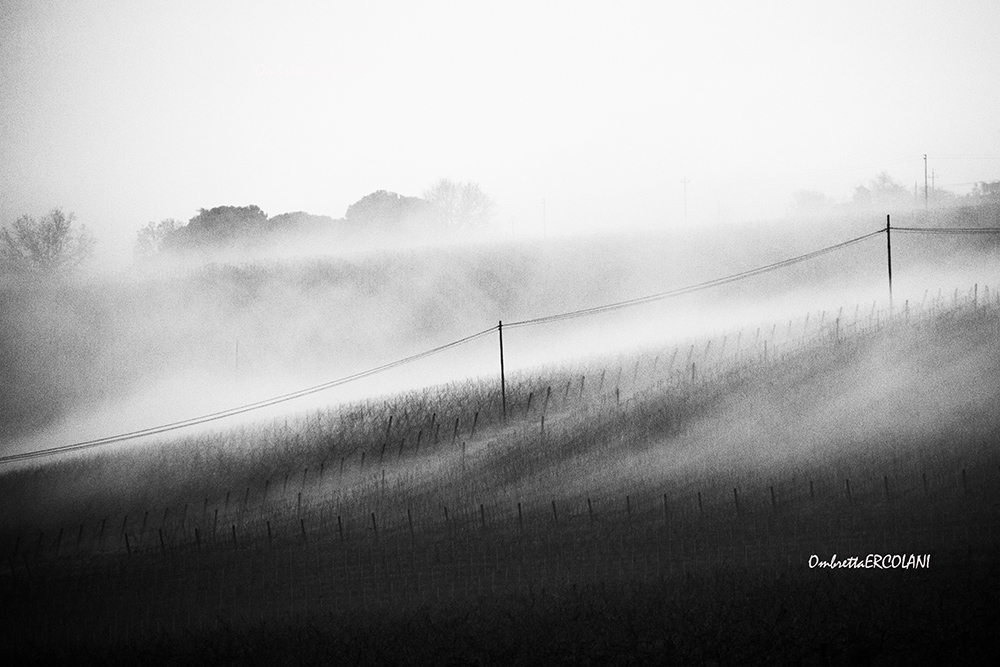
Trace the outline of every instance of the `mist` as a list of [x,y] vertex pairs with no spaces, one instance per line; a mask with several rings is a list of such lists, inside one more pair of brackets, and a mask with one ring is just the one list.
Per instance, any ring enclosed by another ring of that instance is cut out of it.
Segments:
[[[4,388],[1,430],[5,453],[47,448],[183,420],[286,394],[395,361],[506,322],[504,341],[507,370],[512,373],[663,347],[699,348],[712,338],[732,351],[766,335],[793,338],[812,326],[849,327],[888,304],[885,250],[881,235],[828,255],[761,276],[639,306],[561,322],[510,328],[510,324],[676,289],[772,263],[878,228],[874,219],[813,228],[734,229],[722,234],[636,232],[522,241],[484,237],[432,243],[375,236],[335,254],[315,254],[318,245],[299,240],[237,255],[165,254],[116,273],[93,273],[45,283],[9,281],[2,291]],[[213,424],[209,428],[284,417],[331,405],[472,378],[498,376],[498,342],[494,334],[425,359],[304,398]],[[899,235],[894,244],[894,305],[899,310],[918,307],[974,285],[995,285],[995,245],[982,241],[927,239]]]

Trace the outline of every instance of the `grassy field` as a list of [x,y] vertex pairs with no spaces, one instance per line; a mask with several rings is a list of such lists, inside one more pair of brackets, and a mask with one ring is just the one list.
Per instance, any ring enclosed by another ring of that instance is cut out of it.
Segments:
[[[765,357],[761,334],[637,352],[635,356],[522,373],[509,381],[506,419],[495,381],[471,381],[305,414],[283,421],[11,467],[0,475],[1,652],[17,662],[207,663],[712,664],[750,663],[855,664],[970,662],[996,658],[1000,587],[994,566],[1000,559],[1000,354],[1000,311],[993,296],[929,302],[926,308],[868,315],[848,325],[825,316],[771,341]],[[857,569],[809,567],[833,558],[887,554],[931,556],[924,569]]]

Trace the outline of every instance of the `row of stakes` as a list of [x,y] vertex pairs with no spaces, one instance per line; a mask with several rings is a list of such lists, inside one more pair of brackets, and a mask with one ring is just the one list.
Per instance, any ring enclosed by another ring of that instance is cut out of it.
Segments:
[[[133,546],[128,533],[126,516],[123,522],[121,535],[128,555],[132,556]],[[157,530],[160,552],[166,555],[168,548],[162,526]],[[738,487],[732,488],[734,510],[737,515],[742,512]],[[553,499],[550,503],[554,526],[561,524],[557,502]],[[443,513],[448,533],[452,534],[454,519],[449,514],[447,506],[443,506]],[[340,541],[347,540],[342,516],[337,514],[337,530]],[[669,522],[669,511],[668,496],[665,492],[662,496],[663,519],[665,523]],[[377,539],[379,532],[378,518],[375,512],[370,512],[371,530]],[[13,572],[21,541],[18,536],[13,552],[9,558],[9,564]],[[298,520],[302,543],[308,542],[308,534],[304,517]],[[625,507],[628,520],[632,519],[633,509],[632,496],[628,493],[625,497]],[[970,495],[966,470],[961,469],[962,492],[964,496]],[[407,522],[411,539],[415,537],[415,529],[411,510],[407,507]],[[524,512],[522,503],[517,502],[518,528],[524,529]],[[775,490],[772,484],[769,491],[772,510],[776,512],[779,504]],[[487,529],[487,522],[485,504],[479,504],[480,523],[483,529]],[[891,500],[889,477],[885,474],[882,481],[886,501]],[[849,502],[853,501],[850,479],[846,478],[844,482],[844,495]],[[587,497],[587,511],[590,523],[596,521],[592,499]],[[236,524],[230,524],[230,531],[233,548],[239,546]],[[45,532],[41,530],[36,548],[36,560],[41,556]],[[704,514],[704,504],[701,490],[696,494],[699,515]],[[101,523],[98,541],[102,550],[107,517]],[[273,543],[274,533],[270,519],[266,524],[268,544]],[[929,496],[930,490],[926,473],[921,473],[924,495]],[[196,547],[200,550],[202,546],[202,534],[196,526],[194,533]],[[58,557],[64,531],[61,528],[56,539],[55,556]],[[816,500],[814,482],[809,480],[809,500]],[[81,524],[77,538],[77,548],[81,544],[85,525]],[[27,552],[23,552],[22,559],[28,567]],[[213,538],[217,533],[217,525],[213,525]],[[148,515],[147,511],[143,523],[143,532]]]

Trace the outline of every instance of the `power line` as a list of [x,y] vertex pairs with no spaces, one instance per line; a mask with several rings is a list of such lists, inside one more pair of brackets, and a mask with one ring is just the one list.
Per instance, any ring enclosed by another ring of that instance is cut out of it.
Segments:
[[[201,416],[148,428],[67,445],[0,457],[0,464],[97,447],[164,433],[179,429],[202,424],[268,407],[329,389],[407,364],[464,344],[498,330],[498,325],[428,350],[363,371],[314,386],[259,401]],[[507,328],[529,326],[588,316],[652,302],[720,286],[783,268],[821,256],[860,242],[884,232],[884,228],[864,235],[808,253],[763,266],[685,287],[604,305],[511,323]],[[904,231],[911,228],[897,228]]]
[[973,228],[928,227],[893,227],[892,231],[897,231],[907,233],[938,234],[950,234],[954,235],[961,234],[1000,234],[1000,228],[987,228],[983,227]]
[[159,434],[187,427],[194,426],[264,408],[322,391],[370,376],[432,355],[463,344],[493,332],[498,328],[496,326],[440,346],[370,369],[324,383],[278,396],[206,415],[130,432],[58,447],[21,453],[0,457],[0,464],[15,461],[101,446]]
[[603,305],[510,323],[504,326],[511,328],[529,326],[582,317],[621,309],[683,295],[731,283],[803,262],[857,243],[885,232],[884,228],[832,246],[763,266],[696,284],[667,291]]

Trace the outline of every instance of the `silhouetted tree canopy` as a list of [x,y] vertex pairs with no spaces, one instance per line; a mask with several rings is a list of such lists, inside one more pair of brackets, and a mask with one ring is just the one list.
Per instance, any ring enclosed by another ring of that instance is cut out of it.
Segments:
[[163,239],[163,247],[171,249],[187,249],[214,248],[246,243],[254,240],[267,231],[268,217],[256,204],[242,207],[230,206],[220,206],[210,209],[200,209],[199,214],[191,219],[187,225],[176,229]]
[[6,271],[17,273],[31,273],[52,274],[67,271],[76,267],[89,257],[94,245],[94,240],[82,225],[74,229],[75,215],[71,213],[67,215],[57,208],[38,220],[26,215],[19,218],[9,227],[0,228],[0,263]]
[[433,218],[433,209],[427,201],[417,197],[408,197],[384,190],[379,190],[364,197],[348,207],[345,216],[348,223],[372,226],[398,227],[407,223],[419,223],[428,221]]

